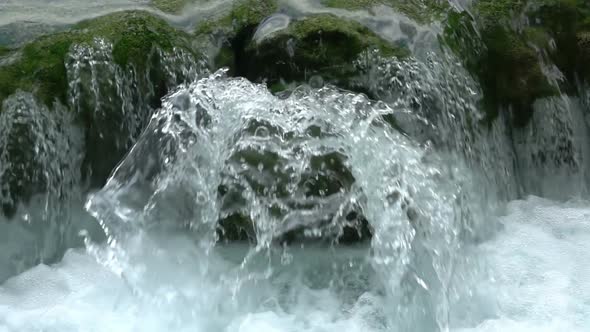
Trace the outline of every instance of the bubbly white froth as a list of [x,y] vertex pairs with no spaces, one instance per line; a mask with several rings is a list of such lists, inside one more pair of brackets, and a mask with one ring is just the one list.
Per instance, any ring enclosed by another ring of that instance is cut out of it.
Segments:
[[[125,273],[117,275],[97,262],[92,254],[77,250],[68,251],[62,262],[53,266],[40,265],[4,283],[0,289],[0,331],[325,331],[385,331],[389,328],[383,321],[383,299],[378,283],[370,280],[373,271],[364,258],[368,248],[360,247],[333,251],[313,247],[291,250],[287,264],[276,269],[272,279],[248,283],[233,294],[233,290],[217,286],[222,275],[228,275],[240,260],[241,246],[221,248],[212,254],[208,267],[198,266],[199,253],[190,240],[171,236],[167,238],[137,240],[135,249],[145,254],[136,261],[137,273],[150,273],[143,276],[144,286],[154,291],[143,294],[129,284]],[[455,321],[451,330],[463,332],[520,331],[587,331],[590,326],[590,255],[590,209],[587,204],[563,204],[532,197],[524,201],[509,203],[508,212],[501,220],[505,227],[495,238],[476,249],[478,258],[487,262],[488,272],[480,275],[471,302],[457,304],[452,311]],[[209,277],[202,275],[204,268],[210,272]],[[189,258],[198,259],[194,265],[188,262]],[[264,263],[258,266],[264,270]]]

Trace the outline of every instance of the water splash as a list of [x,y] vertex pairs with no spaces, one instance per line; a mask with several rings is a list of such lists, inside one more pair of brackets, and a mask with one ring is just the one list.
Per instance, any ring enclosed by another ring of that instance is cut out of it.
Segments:
[[386,120],[423,146],[434,148],[441,153],[447,153],[459,155],[473,173],[483,191],[481,198],[486,198],[482,205],[493,204],[515,198],[519,193],[515,153],[512,147],[510,129],[502,114],[490,126],[483,122],[485,115],[481,108],[482,93],[479,86],[456,58],[448,54],[428,53],[424,61],[413,58],[402,60],[381,57],[377,52],[370,52],[363,55],[356,63],[357,67],[362,74],[358,84],[366,89],[373,95],[398,110]]
[[[270,257],[276,242],[295,232],[304,239],[339,239],[347,226],[360,231],[362,224],[348,218],[352,212],[365,217],[372,233],[371,264],[378,273],[392,308],[387,314],[393,326],[422,320],[443,330],[448,323],[448,308],[443,301],[455,277],[465,232],[469,232],[467,225],[474,222],[473,210],[463,191],[470,183],[468,172],[456,166],[446,167],[445,159],[416,145],[382,119],[398,111],[381,102],[372,102],[362,95],[342,92],[330,87],[317,90],[301,87],[284,100],[272,95],[264,86],[252,84],[244,79],[228,79],[222,71],[210,77],[180,88],[165,100],[162,109],[155,114],[146,130],[104,188],[88,201],[87,208],[101,223],[110,240],[111,248],[101,260],[122,273],[135,271],[133,252],[126,249],[128,244],[146,236],[191,231],[193,239],[205,253],[210,252],[219,239],[218,222],[231,213],[241,213],[251,229],[256,244],[247,255],[231,280],[234,297],[239,298],[244,283],[268,280],[275,268]],[[143,279],[127,275],[126,279],[143,294],[151,290],[141,287]],[[257,272],[252,266],[268,259],[267,268]],[[417,311],[420,302],[430,309]],[[420,288],[425,296],[415,296]]]
[[[203,62],[196,61],[194,54],[178,49],[166,52],[155,48],[147,57],[145,72],[132,66],[122,68],[113,61],[112,44],[102,39],[95,39],[90,44],[73,45],[65,60],[68,82],[68,100],[65,106],[56,101],[51,108],[39,102],[32,93],[18,92],[5,100],[0,115],[0,123],[3,129],[0,135],[0,202],[2,209],[1,227],[30,234],[34,244],[16,243],[18,239],[10,239],[2,244],[4,255],[17,269],[9,269],[0,279],[43,261],[53,262],[68,248],[83,244],[77,233],[82,228],[93,229],[84,216],[78,213],[88,187],[100,185],[136,140],[165,93],[182,82],[194,80],[208,69]],[[80,122],[85,123],[86,130],[80,127]],[[91,232],[98,239],[102,237],[95,232]],[[71,215],[76,215],[74,223]]]
[[175,49],[171,52],[165,52],[157,48],[147,55],[146,68],[141,70],[132,65],[122,68],[113,60],[113,44],[97,37],[91,44],[75,45],[67,56],[66,66],[69,84],[68,93],[68,106],[82,118],[91,123],[86,134],[87,155],[86,164],[91,168],[94,185],[101,185],[113,168],[133,144],[146,125],[151,115],[160,103],[160,99],[167,91],[184,82],[194,80],[202,73],[207,71],[205,64],[196,60],[194,55],[180,49]]

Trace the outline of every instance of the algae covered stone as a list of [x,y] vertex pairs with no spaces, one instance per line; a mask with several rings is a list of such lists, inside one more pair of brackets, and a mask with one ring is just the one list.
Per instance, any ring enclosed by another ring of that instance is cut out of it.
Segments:
[[[112,170],[125,154],[145,125],[154,110],[160,106],[160,98],[198,70],[201,57],[192,47],[190,35],[171,26],[164,20],[146,12],[129,11],[112,14],[76,24],[68,31],[42,37],[10,52],[10,61],[0,61],[0,96],[1,114],[5,115],[7,124],[22,121],[8,113],[6,100],[25,91],[35,100],[29,103],[34,106],[38,101],[46,112],[55,112],[59,109],[70,113],[75,122],[84,132],[84,158],[81,171],[85,179],[93,187],[102,186]],[[36,148],[26,144],[18,150],[11,150],[5,159],[12,163],[29,158],[28,150]],[[30,195],[23,195],[12,200],[15,205],[21,199],[26,200]],[[24,193],[31,192],[26,187],[18,191]],[[28,174],[34,174],[34,167],[27,170]]]
[[254,34],[257,26],[267,17],[274,13],[278,10],[278,5],[276,0],[239,0],[233,2],[231,6],[224,12],[201,22],[197,25],[194,32],[195,42],[201,48],[212,58],[213,66],[218,68],[223,67],[228,67],[233,68],[237,57]]
[[113,56],[116,63],[121,66],[133,65],[140,69],[146,68],[148,55],[154,47],[164,50],[171,50],[175,47],[183,47],[189,49],[190,43],[186,34],[171,27],[163,20],[144,12],[133,11],[116,13],[95,19],[82,22],[76,25],[69,31],[42,37],[24,46],[19,50],[20,56],[19,60],[7,66],[0,67],[0,102],[19,89],[34,92],[46,104],[50,106],[57,100],[65,104],[68,84],[65,63],[65,59],[72,46],[78,44],[90,43],[96,38],[103,38],[113,43]]
[[[378,49],[383,55],[404,57],[410,54],[406,48],[394,46],[374,33],[370,29],[355,21],[329,14],[322,14],[309,16],[289,22],[285,27],[260,38],[253,38],[255,34],[254,26],[237,32],[234,38],[229,38],[229,44],[222,47],[216,58],[216,66],[228,66],[234,75],[245,77],[254,82],[265,82],[275,90],[279,90],[288,83],[304,83],[314,79],[319,82],[328,82],[346,88],[350,88],[358,72],[353,63],[364,51]],[[248,22],[250,23],[261,20],[262,15]]]
[[[588,14],[586,2],[575,0],[480,0],[474,4],[475,17],[466,12],[449,14],[442,41],[464,60],[466,66],[478,79],[484,91],[484,100],[490,120],[495,118],[499,108],[510,108],[513,122],[516,126],[524,126],[531,117],[533,110],[532,105],[535,100],[545,97],[556,95],[561,91],[571,91],[575,76],[581,72],[584,67],[579,46],[579,32]],[[564,73],[566,80],[555,82],[548,78],[543,67],[543,54],[547,54],[550,60]]]
[[254,81],[266,81],[271,84],[283,80],[287,82],[307,82],[314,76],[319,77],[323,80],[346,88],[357,73],[353,63],[363,51],[376,49],[386,56],[406,57],[409,53],[408,49],[398,48],[393,46],[359,23],[328,14],[310,16],[291,23],[288,27],[275,33],[260,41],[252,40],[245,49],[245,55],[237,67],[238,74]]
[[[254,82],[265,82],[274,93],[291,86],[312,81],[313,85],[329,83],[348,89],[359,90],[355,85],[355,79],[359,73],[353,62],[364,52],[375,48],[385,56],[405,57],[411,53],[404,46],[395,46],[390,42],[381,38],[368,28],[355,20],[330,14],[318,14],[296,17],[289,16],[279,11],[278,2],[271,0],[256,1],[250,0],[234,2],[227,14],[202,22],[197,26],[194,33],[197,40],[206,41],[212,51],[213,67],[228,67],[231,75],[242,76]],[[272,24],[277,25],[267,29]]]
[[152,0],[152,6],[159,9],[164,12],[173,13],[177,13],[181,11],[187,4],[191,2],[191,0]]
[[214,33],[221,32],[229,39],[235,38],[239,34],[252,33],[261,21],[278,10],[278,4],[276,0],[235,0],[227,11],[215,17],[209,19],[202,22],[196,27],[195,32],[196,36]]
[[447,1],[433,0],[322,0],[321,3],[328,7],[339,8],[351,10],[368,9],[378,5],[383,5],[388,6],[414,20],[421,23],[428,23],[443,17],[450,7]]

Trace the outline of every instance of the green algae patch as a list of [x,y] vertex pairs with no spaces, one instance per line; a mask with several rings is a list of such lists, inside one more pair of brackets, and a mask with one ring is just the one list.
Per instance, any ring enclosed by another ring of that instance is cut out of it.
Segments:
[[105,38],[113,43],[113,54],[115,62],[124,67],[130,63],[144,68],[147,60],[147,56],[155,46],[164,51],[171,51],[175,47],[180,47],[190,51],[190,39],[189,35],[172,27],[165,21],[145,12],[133,11],[117,13],[96,19],[79,23],[75,28],[74,34],[79,31],[82,38],[88,40],[98,37]]
[[0,67],[0,103],[7,97],[18,90],[34,92],[41,101],[50,106],[57,100],[65,104],[68,84],[65,63],[66,57],[72,46],[78,44],[91,44],[95,38],[103,38],[113,44],[113,53],[114,61],[123,68],[131,64],[140,71],[147,67],[148,56],[154,48],[159,48],[164,51],[170,51],[175,47],[181,47],[189,50],[190,41],[186,33],[179,31],[168,25],[165,21],[145,12],[131,11],[117,13],[82,22],[76,25],[69,31],[42,37],[24,46],[19,51],[19,59],[8,65]]
[[0,45],[0,57],[4,56],[10,53],[12,51],[8,48]]
[[152,0],[151,5],[156,8],[164,12],[173,14],[181,12],[191,0]]
[[537,52],[523,41],[519,36],[509,33],[502,29],[488,31],[484,36],[484,43],[488,46],[488,51],[482,59],[479,72],[480,82],[486,93],[486,98],[497,110],[497,106],[512,106],[514,124],[518,126],[525,125],[532,115],[532,105],[536,99],[559,94],[557,88],[550,85],[542,70]]
[[[547,48],[551,59],[565,75],[569,82],[573,83],[578,75],[582,74],[586,79],[590,78],[585,71],[587,67],[587,62],[583,54],[583,50],[580,46],[579,41],[579,34],[587,29],[586,22],[590,17],[590,4],[585,1],[571,0],[544,0],[544,2],[527,14],[531,21],[533,26],[539,29],[543,29],[554,39],[555,48]],[[574,89],[572,83],[562,86],[569,93]]]
[[[581,47],[581,31],[586,26],[590,11],[589,2],[576,0],[479,0],[473,7],[474,17],[465,12],[449,14],[441,41],[462,59],[468,70],[477,77],[484,91],[484,102],[487,108],[488,120],[493,120],[497,115],[498,109],[511,107],[513,123],[517,126],[527,125],[533,111],[532,104],[536,99],[559,94],[560,92],[573,93],[575,78],[580,74],[587,77],[587,62]],[[544,53],[561,70],[567,79],[557,85],[551,84],[543,72],[541,59]]]
[[493,26],[500,25],[509,25],[513,17],[522,12],[525,7],[525,1],[517,0],[480,0],[475,5],[475,12],[479,15],[480,23],[483,29]]
[[358,72],[352,63],[365,51],[375,49],[379,50],[382,55],[387,56],[405,57],[409,55],[409,50],[393,46],[356,21],[347,20],[328,14],[322,14],[308,17],[291,23],[288,28],[277,32],[259,42],[251,41],[246,48],[240,63],[237,63],[237,73],[254,81],[265,81],[272,85],[282,80],[289,82],[305,82],[315,75],[325,81],[347,88],[351,80]]
[[212,54],[212,66],[218,68],[223,67],[227,67],[231,69],[235,68],[236,57],[243,53],[242,51],[254,34],[257,27],[265,18],[275,13],[278,9],[278,5],[276,0],[240,0],[233,3],[227,12],[199,23],[196,27],[194,32],[195,42],[201,48]]
[[414,20],[421,23],[428,23],[443,18],[445,14],[450,8],[447,1],[429,0],[322,0],[321,3],[327,7],[351,10],[369,9],[377,5],[383,5],[388,6]]
[[67,81],[67,77],[64,59],[70,47],[72,40],[64,35],[60,35],[52,38],[43,38],[25,46],[21,51],[19,60],[9,65],[0,67],[0,102],[2,101],[17,90],[22,90],[36,93],[39,98],[48,105],[52,104],[55,98],[65,102],[66,97]]
[[276,0],[238,0],[233,3],[229,11],[217,17],[203,21],[196,28],[194,34],[197,36],[221,31],[226,34],[226,38],[233,38],[242,31],[247,30],[253,31],[258,24],[265,18],[274,13],[278,10],[278,5]]
[[313,78],[315,83],[321,84],[325,82],[352,89],[353,83],[359,73],[353,62],[365,51],[377,49],[384,56],[406,57],[411,53],[407,48],[394,46],[358,22],[328,14],[311,15],[291,22],[284,28],[261,38],[253,38],[260,23],[278,10],[276,1],[256,1],[248,0],[235,3],[229,14],[216,19],[203,22],[195,29],[195,38],[208,41],[217,47],[213,57],[213,68],[227,67],[231,75],[245,77],[254,82],[265,82],[275,92],[282,91],[284,87],[307,82]]

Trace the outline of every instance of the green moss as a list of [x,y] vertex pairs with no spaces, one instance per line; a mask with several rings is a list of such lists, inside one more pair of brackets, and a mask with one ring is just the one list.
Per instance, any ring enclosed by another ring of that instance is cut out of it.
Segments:
[[215,53],[212,57],[213,61],[213,66],[217,68],[224,67],[230,67],[230,74],[235,74],[236,64],[244,53],[244,49],[254,34],[255,31],[260,22],[277,11],[278,7],[276,0],[239,0],[234,2],[227,12],[214,18],[203,21],[196,28],[194,33],[196,41],[202,48],[211,50]]
[[448,2],[444,1],[432,0],[417,1],[413,0],[322,0],[322,4],[328,7],[352,10],[367,9],[377,5],[386,5],[402,13],[418,22],[427,23],[442,18],[449,8]]
[[53,38],[42,38],[35,42],[24,47],[22,50],[21,60],[8,66],[0,67],[0,102],[18,89],[29,91],[37,90],[38,96],[47,104],[50,105],[55,97],[65,101],[67,82],[66,71],[64,63],[64,58],[72,42],[71,39],[62,34]]
[[1,45],[0,46],[0,57],[4,56],[5,55],[6,55],[12,51],[8,48]]
[[266,17],[277,11],[278,7],[276,0],[239,0],[234,2],[228,12],[214,18],[201,22],[196,28],[194,34],[197,35],[209,34],[217,31],[221,31],[225,32],[227,38],[233,38],[240,31],[249,27],[253,29]]
[[[532,103],[539,98],[558,94],[560,89],[567,92],[572,86],[565,81],[559,88],[551,86],[542,71],[537,48],[544,49],[554,62],[571,82],[581,67],[580,54],[577,31],[584,25],[584,18],[587,13],[588,2],[579,0],[480,0],[474,5],[475,19],[466,13],[452,13],[448,17],[444,34],[442,39],[447,46],[462,58],[467,67],[479,80],[484,91],[484,99],[490,120],[495,117],[500,106],[511,106],[513,110],[513,118],[516,125],[525,125],[532,114]],[[526,18],[530,24],[521,29],[513,28],[515,22],[520,22]],[[553,47],[553,40],[557,47]]]
[[410,53],[407,48],[393,46],[359,23],[329,14],[309,16],[293,22],[286,28],[276,32],[258,43],[252,39],[259,22],[277,10],[275,1],[263,2],[250,0],[240,2],[233,6],[230,14],[214,20],[201,23],[196,30],[197,35],[221,34],[222,45],[215,58],[215,67],[230,67],[230,74],[245,77],[256,82],[266,81],[270,87],[279,87],[280,83],[305,82],[313,76],[321,76],[325,81],[345,87],[350,87],[352,77],[359,72],[352,64],[364,50],[378,48],[383,56],[407,57]]
[[344,19],[328,14],[307,17],[291,23],[289,27],[270,36],[258,43],[251,41],[246,48],[245,53],[237,63],[237,73],[254,81],[267,81],[271,86],[283,79],[287,82],[304,82],[316,75],[321,76],[324,81],[350,88],[351,79],[357,74],[357,69],[353,65],[353,61],[357,59],[361,53],[369,49],[379,49],[384,56],[391,56],[404,57],[409,55],[409,51],[404,48],[394,47],[358,22]]
[[171,27],[166,21],[144,12],[132,11],[112,14],[104,17],[79,23],[75,28],[74,32],[78,31],[82,32],[82,37],[89,41],[90,38],[101,37],[113,42],[114,46],[113,53],[114,59],[119,65],[124,66],[131,62],[136,65],[143,67],[147,59],[146,55],[156,46],[165,51],[171,51],[175,46],[190,49],[188,34]]
[[277,11],[278,8],[276,0],[242,0],[235,3],[232,9],[231,16],[239,26],[245,26],[258,25],[264,18]]
[[191,2],[191,0],[152,0],[152,3],[151,1],[152,6],[164,12],[171,13],[179,13],[187,4]]
[[523,36],[524,40],[533,45],[542,49],[549,49],[551,41],[551,35],[544,29],[536,27],[526,27],[523,31]]
[[64,61],[67,54],[73,44],[91,43],[94,38],[101,37],[114,43],[113,54],[115,62],[124,67],[131,64],[140,69],[145,67],[148,56],[154,46],[166,51],[176,46],[189,48],[188,35],[171,27],[164,21],[144,12],[131,11],[118,13],[82,22],[73,27],[70,31],[42,37],[24,46],[21,50],[21,55],[19,60],[6,66],[0,67],[0,102],[18,89],[35,92],[38,97],[46,104],[50,106],[56,99],[65,103],[67,86],[67,75]]
[[512,105],[514,110],[513,114],[516,125],[525,125],[532,114],[532,104],[536,99],[557,94],[558,90],[550,85],[541,69],[536,51],[526,44],[520,36],[503,29],[497,28],[487,32],[484,36],[484,41],[489,50],[482,59],[480,74],[480,80],[486,94],[486,99],[497,109],[497,105]]
[[475,10],[479,17],[483,28],[485,29],[491,26],[500,25],[509,25],[512,18],[519,13],[525,8],[526,2],[525,0],[480,0],[475,5]]

